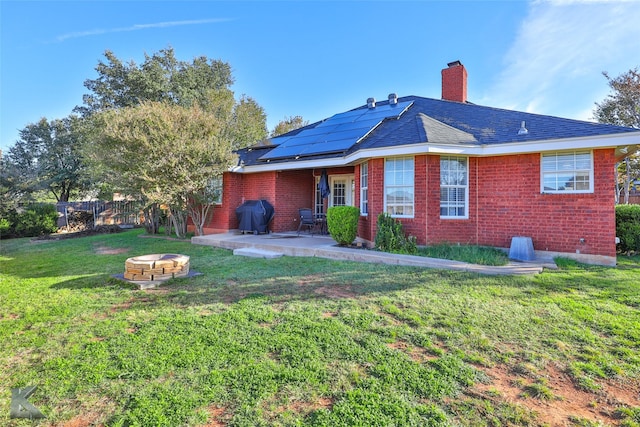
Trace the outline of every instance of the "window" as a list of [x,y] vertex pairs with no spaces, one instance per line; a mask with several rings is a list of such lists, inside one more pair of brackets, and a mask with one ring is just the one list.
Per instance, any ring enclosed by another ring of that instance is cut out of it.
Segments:
[[213,178],[209,181],[209,185],[207,189],[208,196],[212,204],[222,204],[223,180],[223,175],[218,176]]
[[413,217],[414,213],[414,161],[413,157],[404,157],[400,158],[385,159],[385,211],[390,215],[396,217]]
[[541,192],[554,193],[585,193],[593,191],[593,164],[591,151],[576,151],[572,152],[560,152],[556,153],[542,154],[541,174],[542,174]]
[[368,163],[362,163],[360,166],[360,207],[361,215],[366,216],[368,215]]
[[315,212],[316,216],[320,215],[325,213],[324,206],[324,200],[322,197],[321,192],[319,188],[319,185],[320,177],[316,177],[316,182],[315,189],[316,187],[315,196]]
[[461,218],[463,219],[468,217],[468,158],[448,156],[441,156],[440,161],[440,214],[441,218]]
[[347,183],[345,179],[333,179],[332,197],[332,201],[331,206],[346,206],[346,189]]

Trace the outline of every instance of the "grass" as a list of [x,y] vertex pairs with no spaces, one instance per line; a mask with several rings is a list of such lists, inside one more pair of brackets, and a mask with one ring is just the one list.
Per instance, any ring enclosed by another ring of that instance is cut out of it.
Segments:
[[436,245],[428,246],[418,248],[418,255],[428,257],[454,260],[483,265],[497,266],[506,265],[509,261],[506,253],[496,248],[470,245],[461,245],[440,244]]
[[[61,425],[71,420],[114,426],[230,425],[235,426],[352,426],[359,425],[482,426],[499,425],[532,426],[544,424],[534,410],[503,397],[503,391],[493,386],[486,395],[473,390],[490,380],[484,370],[502,366],[523,382],[522,390],[554,404],[563,396],[542,382],[525,388],[550,365],[562,367],[579,389],[597,394],[609,382],[621,383],[631,390],[640,390],[640,257],[621,259],[617,269],[570,264],[536,276],[481,276],[468,273],[290,257],[269,260],[234,257],[230,251],[194,245],[184,241],[139,238],[140,229],[125,233],[37,243],[24,239],[0,241],[0,408],[9,408],[12,387],[39,386],[30,400],[48,417],[37,425]],[[191,256],[191,269],[204,274],[195,278],[174,280],[155,290],[141,292],[109,276],[123,271],[126,257],[151,253],[181,253]],[[640,409],[625,406],[618,411],[625,425],[635,425]],[[9,419],[9,410],[0,410],[0,425],[33,426],[33,421]],[[121,249],[121,254],[101,255],[100,248]]]

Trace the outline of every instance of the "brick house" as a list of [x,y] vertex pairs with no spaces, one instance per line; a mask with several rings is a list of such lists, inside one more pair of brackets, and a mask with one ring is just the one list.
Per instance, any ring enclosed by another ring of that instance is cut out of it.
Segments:
[[[221,200],[205,233],[238,228],[234,210],[246,200],[267,199],[276,209],[270,230],[277,232],[296,230],[298,226],[298,208],[310,207],[319,213],[331,206],[352,205],[360,208],[359,237],[370,242],[375,239],[377,215],[386,212],[402,221],[406,232],[417,237],[418,244],[426,245],[442,242],[508,247],[513,236],[530,236],[536,250],[561,253],[587,262],[615,265],[615,164],[640,146],[640,130],[481,106],[467,102],[467,71],[458,60],[442,70],[442,100],[411,96],[397,98],[393,93],[384,101],[367,100],[367,104],[277,137],[251,148],[240,150],[238,165],[223,175]],[[320,196],[318,185],[323,169],[328,174],[331,193],[327,199]]]

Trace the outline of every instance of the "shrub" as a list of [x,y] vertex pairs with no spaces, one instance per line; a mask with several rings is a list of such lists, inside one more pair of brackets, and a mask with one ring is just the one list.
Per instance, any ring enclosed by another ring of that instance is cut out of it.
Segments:
[[9,208],[5,207],[0,208],[0,238],[6,238],[15,236],[15,225],[17,221],[18,213],[14,207]]
[[16,216],[13,234],[19,237],[32,237],[55,232],[58,229],[57,224],[58,214],[55,206],[51,204],[33,204],[26,207],[24,211]]
[[632,252],[640,252],[640,205],[618,205],[616,208],[616,234],[620,239],[619,249],[623,252],[629,253]]
[[355,240],[357,233],[357,229],[360,212],[358,208],[351,206],[336,206],[328,208],[327,212],[327,227],[332,238],[340,245],[349,245]]
[[0,218],[0,237],[4,236],[8,234],[10,229],[11,229],[11,224],[8,219],[4,218]]
[[377,233],[375,239],[375,248],[381,251],[396,253],[413,254],[417,253],[417,247],[416,238],[413,236],[406,237],[403,229],[403,225],[397,220],[385,213],[381,213],[378,217],[377,222]]

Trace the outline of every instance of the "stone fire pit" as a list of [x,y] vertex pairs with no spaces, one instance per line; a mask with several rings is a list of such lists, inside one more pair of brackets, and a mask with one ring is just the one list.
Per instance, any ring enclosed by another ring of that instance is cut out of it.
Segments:
[[189,256],[177,254],[152,254],[128,258],[125,263],[124,280],[147,282],[152,281],[163,281],[177,277],[185,277],[189,275]]

